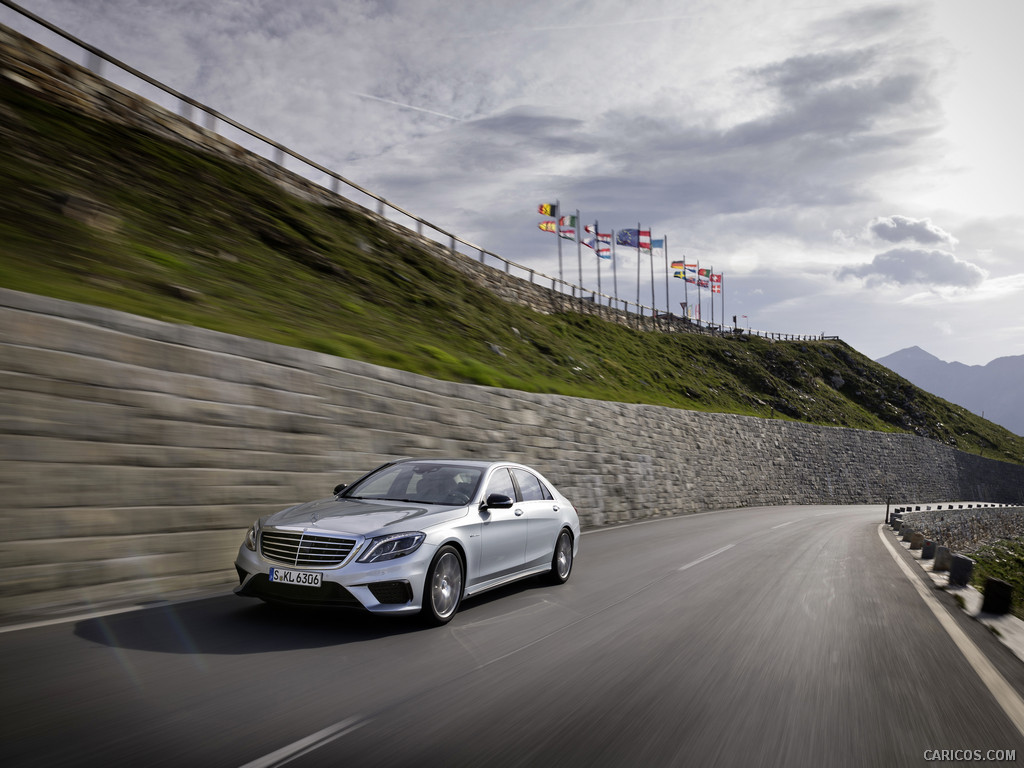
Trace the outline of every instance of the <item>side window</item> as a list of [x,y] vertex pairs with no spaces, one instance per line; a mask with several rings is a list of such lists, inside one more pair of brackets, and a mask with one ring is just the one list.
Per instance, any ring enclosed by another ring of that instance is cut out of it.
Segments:
[[516,492],[511,477],[507,468],[500,468],[493,473],[488,483],[487,490],[484,498],[496,493],[507,496],[514,501],[516,500]]
[[530,501],[543,500],[551,497],[546,492],[538,478],[529,472],[519,469],[511,469],[521,492],[523,501]]

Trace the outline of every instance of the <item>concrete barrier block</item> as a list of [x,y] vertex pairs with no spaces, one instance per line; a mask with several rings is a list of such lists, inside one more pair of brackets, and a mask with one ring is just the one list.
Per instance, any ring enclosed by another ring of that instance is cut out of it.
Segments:
[[980,613],[1003,615],[1010,612],[1012,600],[1012,586],[1004,581],[992,578],[986,578],[983,603]]
[[922,549],[925,538],[923,533],[916,531],[912,533],[910,540],[910,550],[918,550]]
[[900,532],[902,541],[910,541],[912,536],[914,532],[912,528],[908,525],[901,526]]
[[933,567],[933,571],[940,572],[948,571],[951,564],[951,552],[946,546],[936,546],[935,559]]
[[924,560],[933,559],[935,556],[936,546],[934,542],[930,540],[925,540],[922,545],[921,551],[922,549],[921,559]]
[[974,561],[964,555],[956,554],[952,556],[949,572],[949,584],[952,586],[966,586],[970,580],[973,572]]

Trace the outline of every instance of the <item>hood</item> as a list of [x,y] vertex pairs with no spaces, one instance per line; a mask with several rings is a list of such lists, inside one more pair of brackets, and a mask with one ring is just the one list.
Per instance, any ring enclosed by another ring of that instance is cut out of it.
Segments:
[[359,500],[330,497],[298,505],[270,515],[261,525],[274,526],[301,527],[316,531],[368,536],[379,533],[410,531],[422,531],[431,526],[464,516],[469,512],[467,506],[447,507],[390,501]]

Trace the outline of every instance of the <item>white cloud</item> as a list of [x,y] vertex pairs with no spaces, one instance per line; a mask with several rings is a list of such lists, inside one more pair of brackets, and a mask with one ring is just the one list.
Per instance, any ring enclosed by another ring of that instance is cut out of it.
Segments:
[[875,256],[871,262],[855,266],[842,267],[836,274],[840,280],[850,277],[862,278],[872,287],[884,284],[903,285],[923,285],[940,287],[969,288],[977,287],[985,280],[986,274],[982,269],[971,263],[957,259],[953,254],[944,251],[907,248],[897,248]]
[[878,217],[869,224],[869,229],[877,238],[894,243],[904,242],[908,240],[925,245],[940,244],[944,243],[952,247],[959,241],[950,234],[934,224],[928,218],[917,220],[903,216],[896,215],[885,217]]

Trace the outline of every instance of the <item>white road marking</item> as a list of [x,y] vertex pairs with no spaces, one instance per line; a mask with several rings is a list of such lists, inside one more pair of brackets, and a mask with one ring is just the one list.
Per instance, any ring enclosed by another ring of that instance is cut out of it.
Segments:
[[1018,731],[1024,736],[1024,701],[960,627],[938,600],[927,588],[904,560],[884,533],[884,524],[879,524],[878,529],[879,536],[893,558],[916,589],[918,593],[957,646],[965,658],[991,693]]
[[242,768],[270,768],[283,765],[293,760],[317,749],[338,738],[352,732],[368,722],[357,717],[351,717],[295,742],[263,757],[245,764]]
[[772,527],[771,530],[779,529],[780,528],[785,527],[792,524],[795,521],[789,521]]
[[684,571],[730,549],[736,545],[730,544],[712,552],[685,565],[682,566],[677,570]]

